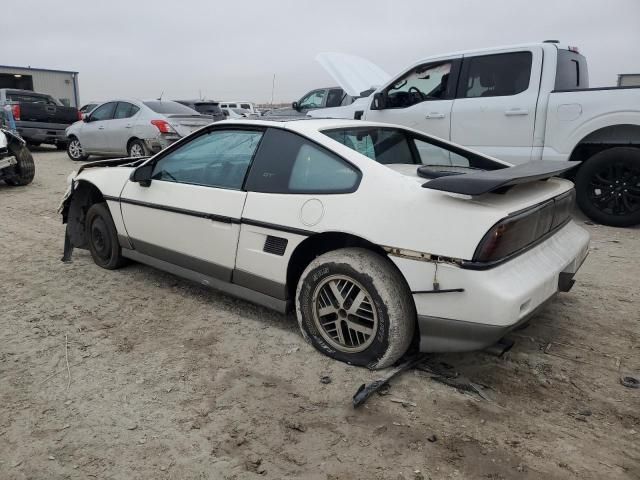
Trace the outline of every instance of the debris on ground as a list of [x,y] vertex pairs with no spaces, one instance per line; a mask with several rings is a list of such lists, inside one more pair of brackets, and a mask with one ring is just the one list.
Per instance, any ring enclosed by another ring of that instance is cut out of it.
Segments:
[[399,403],[406,407],[407,406],[415,407],[418,405],[414,402],[402,399],[395,398],[391,398],[390,401],[395,403]]
[[327,376],[322,376],[320,379],[320,383],[325,384],[330,384],[332,381],[331,377]]
[[353,407],[357,408],[364,404],[370,397],[374,393],[379,390],[393,378],[401,373],[414,367],[426,359],[426,354],[419,353],[411,357],[403,363],[390,371],[390,373],[383,377],[368,384],[362,384],[353,397]]
[[628,388],[632,388],[636,389],[640,388],[640,379],[636,377],[627,375],[628,376],[622,376],[620,379],[620,383],[624,386]]

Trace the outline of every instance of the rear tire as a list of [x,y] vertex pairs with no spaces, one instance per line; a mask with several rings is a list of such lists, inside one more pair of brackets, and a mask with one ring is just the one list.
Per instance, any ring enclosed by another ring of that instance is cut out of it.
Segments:
[[86,161],[89,157],[89,155],[85,155],[82,146],[80,142],[76,137],[72,137],[67,145],[67,153],[70,159],[74,161]]
[[296,294],[296,313],[303,336],[319,351],[335,359],[351,364],[376,369],[384,368],[393,364],[405,354],[411,344],[416,322],[415,306],[410,292],[401,274],[388,259],[363,248],[345,248],[326,253],[313,260],[304,271],[298,283]]
[[583,212],[591,219],[601,224],[619,227],[626,227],[640,224],[640,149],[628,147],[616,147],[599,152],[587,160],[581,165],[575,179],[577,202]]
[[14,186],[23,186],[31,183],[35,175],[35,166],[33,158],[27,147],[23,145],[10,144],[9,147],[10,152],[15,156],[17,163],[14,167],[15,173],[13,176],[5,178],[5,182],[9,185]]
[[149,156],[149,152],[147,148],[145,143],[138,139],[134,139],[129,143],[128,150],[128,156],[136,158],[141,157]]
[[87,213],[85,223],[86,239],[87,237],[90,252],[95,263],[100,267],[111,270],[119,268],[126,264],[126,259],[122,256],[116,229],[106,203],[98,203],[91,206]]

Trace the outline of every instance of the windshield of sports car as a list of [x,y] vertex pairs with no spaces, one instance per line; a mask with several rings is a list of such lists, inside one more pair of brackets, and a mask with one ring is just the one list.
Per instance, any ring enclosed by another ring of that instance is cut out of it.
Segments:
[[352,127],[326,130],[322,132],[334,140],[379,163],[387,165],[398,164],[410,164],[436,166],[459,167],[491,170],[504,167],[504,165],[481,155],[471,152],[459,147],[413,133],[402,129],[390,127]]

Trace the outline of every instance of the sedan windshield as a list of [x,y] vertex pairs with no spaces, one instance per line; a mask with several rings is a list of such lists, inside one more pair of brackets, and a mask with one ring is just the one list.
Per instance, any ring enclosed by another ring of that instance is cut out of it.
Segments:
[[198,115],[198,112],[186,106],[176,102],[170,101],[145,101],[144,104],[156,113],[165,114]]

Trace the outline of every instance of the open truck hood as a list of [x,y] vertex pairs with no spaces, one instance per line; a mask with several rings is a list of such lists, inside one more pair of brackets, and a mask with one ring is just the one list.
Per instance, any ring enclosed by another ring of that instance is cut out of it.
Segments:
[[346,93],[351,96],[357,97],[364,91],[384,84],[392,77],[379,67],[368,60],[357,56],[347,54],[331,52],[325,52],[317,55],[316,59]]

